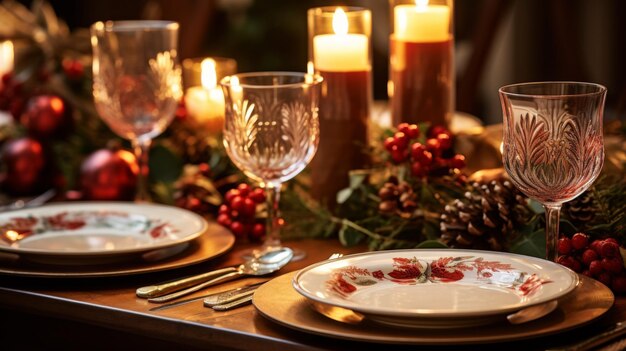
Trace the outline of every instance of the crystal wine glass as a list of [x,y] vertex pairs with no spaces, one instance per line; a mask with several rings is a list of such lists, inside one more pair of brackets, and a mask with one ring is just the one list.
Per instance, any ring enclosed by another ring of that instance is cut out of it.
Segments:
[[599,174],[603,166],[604,154],[602,125],[606,88],[597,84],[573,82],[538,82],[509,85],[499,89],[504,118],[503,129],[503,164],[512,181],[521,192],[543,204],[546,212],[546,258],[554,262],[557,258],[557,241],[559,233],[559,216],[562,203],[573,199],[589,188]]
[[149,201],[149,192],[147,187],[148,165],[148,154],[152,139],[162,133],[173,119],[177,104],[182,96],[181,79],[181,70],[177,60],[178,23],[166,21],[112,21],[95,23],[91,27],[91,40],[93,51],[93,93],[98,113],[108,126],[118,135],[131,141],[139,165],[138,186],[135,201]]
[[[297,175],[311,160],[316,152],[319,140],[318,102],[320,97],[321,77],[303,73],[275,72],[261,72],[239,74],[227,77],[221,81],[226,103],[226,111],[223,141],[227,152],[233,163],[249,177],[258,182],[265,189],[267,200],[267,209],[266,238],[261,249],[253,251],[252,255],[257,255],[263,252],[280,248],[279,226],[277,222],[281,184]],[[295,252],[294,259],[303,257],[303,253]]]

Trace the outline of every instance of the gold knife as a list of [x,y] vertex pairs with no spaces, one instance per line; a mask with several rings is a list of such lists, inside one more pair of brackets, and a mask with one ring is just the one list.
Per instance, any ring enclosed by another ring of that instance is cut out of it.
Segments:
[[199,284],[203,282],[211,280],[226,274],[236,272],[236,268],[232,267],[228,267],[201,274],[163,283],[138,288],[136,291],[136,295],[141,298],[153,298],[165,295],[170,293],[176,291]]
[[214,293],[192,298],[187,299],[167,304],[157,306],[148,310],[151,311],[158,311],[167,309],[190,303],[196,301],[204,299],[212,299],[209,301],[222,301],[223,304],[232,301],[234,296],[236,300],[239,296],[236,295],[248,296],[246,294],[252,293],[261,285],[267,281],[263,281],[257,283],[251,284],[241,287],[224,291],[218,293]]

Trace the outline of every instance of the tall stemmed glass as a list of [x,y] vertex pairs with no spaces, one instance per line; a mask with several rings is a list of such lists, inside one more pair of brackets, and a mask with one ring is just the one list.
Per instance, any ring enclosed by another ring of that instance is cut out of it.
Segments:
[[514,184],[525,194],[543,205],[546,212],[546,258],[554,262],[557,258],[557,241],[559,233],[559,216],[562,203],[573,199],[589,188],[599,174],[603,166],[604,154],[602,125],[606,88],[598,84],[571,82],[539,82],[508,85],[499,89],[504,118],[503,129],[503,158],[504,166]]
[[[227,152],[233,163],[249,177],[258,182],[265,190],[267,198],[267,209],[266,238],[261,249],[255,251],[253,255],[280,248],[279,226],[277,222],[281,184],[300,173],[313,157],[317,149],[319,138],[318,104],[322,77],[301,73],[279,72],[261,72],[238,74],[224,78],[221,83],[226,101],[226,113],[224,131],[224,144]],[[304,253],[295,252],[294,258],[302,257]]]
[[147,187],[148,165],[148,153],[152,139],[162,133],[173,119],[177,104],[182,96],[181,73],[177,57],[178,23],[166,21],[112,21],[94,23],[91,28],[91,40],[93,51],[93,93],[97,110],[101,117],[116,134],[131,141],[139,165],[138,186],[135,201],[149,201],[149,192]]

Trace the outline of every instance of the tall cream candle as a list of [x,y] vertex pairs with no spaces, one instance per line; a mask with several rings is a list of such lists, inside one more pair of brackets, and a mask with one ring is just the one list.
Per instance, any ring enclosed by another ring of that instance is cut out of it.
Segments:
[[369,56],[368,37],[363,34],[358,34],[348,33],[348,21],[345,11],[338,7],[333,17],[333,28],[334,34],[326,34],[316,35],[313,39],[313,61],[316,69],[320,71],[335,72],[364,71],[369,69]]

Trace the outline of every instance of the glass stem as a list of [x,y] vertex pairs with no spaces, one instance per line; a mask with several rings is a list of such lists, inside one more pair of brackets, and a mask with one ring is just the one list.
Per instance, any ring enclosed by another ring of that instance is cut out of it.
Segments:
[[150,202],[150,194],[148,190],[148,182],[149,168],[148,163],[149,151],[151,144],[151,138],[137,138],[132,141],[132,145],[137,161],[139,169],[137,180],[137,189],[135,198],[135,202]]
[[559,234],[559,223],[561,204],[557,205],[544,205],[546,213],[546,259],[551,261],[556,262],[558,255],[557,246]]
[[281,247],[280,237],[279,210],[279,205],[281,185],[280,183],[265,183],[264,187],[266,195],[267,209],[266,236],[263,246],[263,251],[267,251],[279,248]]

